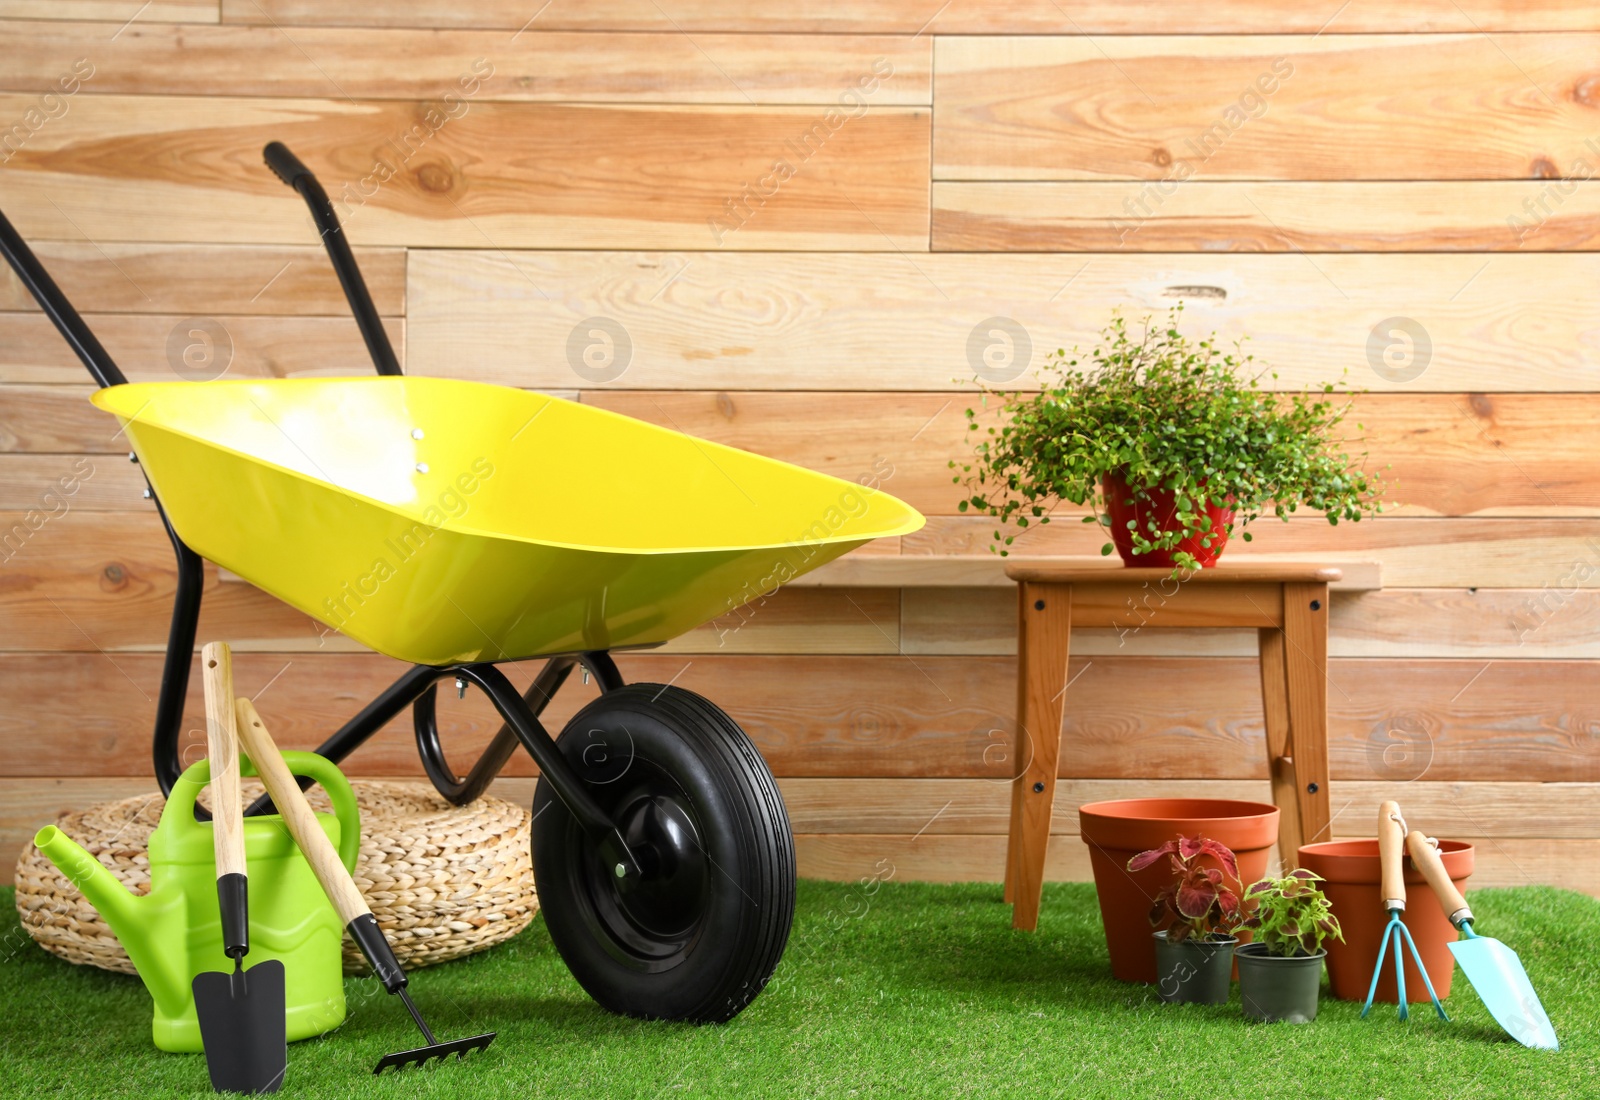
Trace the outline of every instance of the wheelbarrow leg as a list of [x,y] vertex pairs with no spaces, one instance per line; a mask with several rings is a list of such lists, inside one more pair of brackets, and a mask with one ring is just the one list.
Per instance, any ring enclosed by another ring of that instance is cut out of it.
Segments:
[[459,666],[451,672],[481,687],[540,768],[542,774],[571,813],[587,830],[599,837],[612,839],[623,854],[629,852],[608,815],[592,797],[570,764],[519,693],[502,672],[492,664]]
[[[485,791],[520,744],[520,739],[509,723],[505,722],[465,778],[459,777],[448,763],[439,737],[436,714],[437,686],[430,686],[413,704],[413,726],[420,756],[426,772],[438,792],[454,805],[464,805],[473,801]],[[566,680],[578,659],[568,656],[549,658],[522,698],[532,716],[540,715]]]
[[608,693],[625,686],[622,676],[609,652],[601,651],[586,651],[580,654],[578,660],[595,679],[602,693]]
[[[173,546],[177,567],[177,583],[157,707],[152,744],[153,763],[158,784],[163,796],[168,795],[183,770],[180,741],[183,728],[183,718],[204,584],[203,560],[178,537],[159,502],[151,495]],[[197,805],[196,812],[201,820],[209,819],[209,813]]]

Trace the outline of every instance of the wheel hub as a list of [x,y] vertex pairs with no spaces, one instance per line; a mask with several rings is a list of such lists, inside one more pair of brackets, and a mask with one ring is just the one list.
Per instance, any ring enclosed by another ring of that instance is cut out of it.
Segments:
[[691,814],[679,797],[638,791],[612,808],[612,817],[626,850],[614,851],[615,844],[601,845],[590,862],[590,886],[598,914],[618,944],[641,961],[664,961],[681,952],[695,937],[708,893],[710,865]]

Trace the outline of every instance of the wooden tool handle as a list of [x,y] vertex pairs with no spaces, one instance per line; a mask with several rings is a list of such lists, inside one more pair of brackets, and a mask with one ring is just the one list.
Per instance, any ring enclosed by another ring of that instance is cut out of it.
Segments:
[[1451,879],[1435,843],[1430,841],[1421,830],[1414,830],[1407,836],[1407,846],[1413,861],[1434,891],[1452,924],[1458,927],[1464,922],[1472,922],[1473,916],[1466,901]]
[[216,873],[218,878],[231,874],[245,875],[247,871],[243,837],[243,820],[230,648],[225,642],[211,642],[202,648],[203,683],[206,713],[207,751],[210,762],[210,780]]
[[1406,889],[1404,881],[1403,861],[1405,842],[1405,834],[1399,804],[1393,800],[1383,802],[1380,807],[1378,826],[1378,836],[1381,872],[1381,894],[1385,910],[1404,910],[1406,906]]
[[279,813],[342,921],[346,924],[364,915],[370,916],[370,909],[347,871],[250,700],[241,697],[237,702],[237,727],[240,738]]

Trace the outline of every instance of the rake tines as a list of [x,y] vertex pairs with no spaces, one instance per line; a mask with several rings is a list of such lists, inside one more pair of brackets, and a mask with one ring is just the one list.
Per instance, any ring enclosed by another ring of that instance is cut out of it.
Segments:
[[1433,987],[1430,976],[1410,934],[1401,917],[1401,909],[1390,910],[1391,918],[1384,931],[1367,998],[1360,1015],[1365,1018],[1372,1007],[1386,954],[1392,941],[1394,967],[1398,1006],[1398,1019],[1405,1020],[1409,1018],[1409,1013],[1405,974],[1405,950],[1408,949],[1422,978],[1439,1018],[1449,1021],[1448,1016]]
[[492,1032],[474,1037],[442,1043],[438,1043],[410,1050],[388,1054],[382,1058],[373,1071],[375,1075],[390,1067],[400,1069],[422,1066],[434,1058],[445,1060],[454,1053],[460,1061],[471,1051],[485,1049],[495,1036]]
[[428,1044],[422,1047],[390,1054],[383,1057],[373,1071],[375,1076],[391,1066],[397,1068],[420,1067],[435,1057],[444,1062],[453,1053],[460,1062],[470,1051],[484,1049],[496,1038],[496,1033],[487,1033],[467,1038],[439,1043],[412,1001],[404,986],[400,985],[393,991],[399,995]]

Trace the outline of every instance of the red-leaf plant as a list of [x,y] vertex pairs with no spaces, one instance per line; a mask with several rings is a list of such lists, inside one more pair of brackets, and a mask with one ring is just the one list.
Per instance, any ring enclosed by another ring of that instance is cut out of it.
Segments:
[[[1206,940],[1228,936],[1238,926],[1241,916],[1239,895],[1227,885],[1229,880],[1238,881],[1237,861],[1233,852],[1220,842],[1202,836],[1188,837],[1181,836],[1157,848],[1140,853],[1129,861],[1128,870],[1136,872],[1152,866],[1164,856],[1170,857],[1174,878],[1155,898],[1149,917],[1152,926],[1158,927],[1169,918],[1174,918],[1167,934],[1170,942],[1179,943],[1191,938]],[[1221,866],[1200,866],[1202,857],[1209,857]]]

